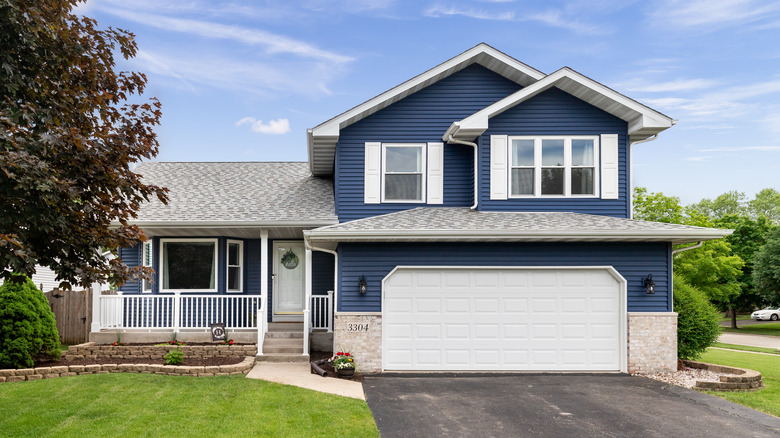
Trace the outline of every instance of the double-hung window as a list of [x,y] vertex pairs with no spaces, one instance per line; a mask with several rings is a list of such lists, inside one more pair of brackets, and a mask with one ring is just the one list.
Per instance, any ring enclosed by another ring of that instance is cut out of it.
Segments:
[[[143,241],[142,248],[142,266],[147,267],[152,267],[152,245],[153,245],[151,240]],[[142,284],[142,293],[152,293],[152,284],[150,280],[143,279]]]
[[217,252],[217,238],[200,238],[198,239],[160,239],[161,292],[183,291],[188,292],[216,292]]
[[510,143],[507,151],[509,155],[509,195],[513,197],[567,196],[596,196],[598,184],[598,138],[586,136],[566,137],[529,137],[509,137]]
[[425,144],[404,144],[382,143],[382,202],[425,202],[425,177],[426,161]]
[[227,292],[242,292],[243,280],[243,241],[229,240],[227,242]]

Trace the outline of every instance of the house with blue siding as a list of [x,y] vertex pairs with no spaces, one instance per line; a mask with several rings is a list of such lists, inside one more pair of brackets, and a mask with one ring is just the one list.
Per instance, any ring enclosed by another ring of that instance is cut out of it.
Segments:
[[567,67],[547,75],[487,45],[483,43],[307,131],[308,163],[143,163],[136,170],[147,182],[169,188],[168,205],[153,200],[142,206],[135,221],[149,239],[119,253],[127,265],[151,267],[153,278],[122,286],[118,295],[96,296],[92,339],[107,340],[117,330],[141,340],[176,334],[180,339],[203,339],[215,323],[225,324],[231,337],[258,343],[258,360],[306,360],[312,347],[352,351],[362,371],[594,371],[647,372],[676,370],[676,317],[672,305],[672,261],[677,245],[721,238],[730,231],[633,220],[631,216],[632,147],[655,139],[676,121]]

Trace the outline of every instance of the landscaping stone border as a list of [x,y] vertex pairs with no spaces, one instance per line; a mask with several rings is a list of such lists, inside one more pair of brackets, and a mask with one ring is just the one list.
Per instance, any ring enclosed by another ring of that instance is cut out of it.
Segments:
[[740,391],[754,391],[763,388],[762,376],[760,372],[754,370],[711,364],[700,362],[687,360],[683,360],[684,364],[691,368],[707,370],[718,373],[727,373],[732,375],[726,375],[720,376],[720,382],[704,381],[697,381],[694,389],[698,390],[721,391],[729,392]]
[[147,364],[124,364],[120,363],[112,364],[77,365],[30,368],[26,369],[0,369],[0,382],[11,382],[26,381],[91,374],[124,373],[139,373],[180,376],[203,377],[246,374],[251,370],[255,362],[255,356],[246,356],[243,361],[237,364],[213,366],[182,366]]
[[113,363],[124,359],[139,359],[162,360],[169,351],[175,348],[181,349],[187,358],[202,359],[213,357],[227,357],[240,358],[257,355],[257,346],[253,344],[247,345],[183,345],[179,346],[173,345],[123,345],[119,346],[109,345],[98,345],[93,342],[70,346],[68,351],[63,352],[63,358],[76,359],[109,360]]

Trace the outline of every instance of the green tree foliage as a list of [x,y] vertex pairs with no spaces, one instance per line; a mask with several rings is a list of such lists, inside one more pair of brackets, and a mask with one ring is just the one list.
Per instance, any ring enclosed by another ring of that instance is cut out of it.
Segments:
[[678,344],[678,357],[685,359],[696,359],[710,346],[715,342],[720,334],[719,320],[720,316],[717,311],[710,303],[705,295],[694,287],[686,283],[682,277],[674,275],[674,311],[678,313],[678,326],[677,330]]
[[780,302],[780,228],[776,228],[769,234],[765,245],[755,253],[753,271],[754,281],[757,291],[769,302],[775,304]]
[[763,216],[776,224],[780,224],[780,192],[772,188],[765,188],[756,194],[755,198],[748,203],[748,208],[752,216],[757,218]]
[[58,359],[60,355],[60,344],[54,316],[44,295],[33,283],[29,278],[19,275],[11,281],[6,281],[0,288],[0,369],[7,368],[28,368],[33,366],[34,359]]
[[680,203],[680,199],[676,197],[670,197],[666,196],[662,193],[649,193],[645,187],[635,187],[633,195],[634,199],[633,204],[633,216],[635,219],[659,222],[681,224],[684,220],[684,210]]
[[675,256],[674,263],[675,272],[689,284],[705,294],[711,301],[727,306],[741,293],[741,285],[738,280],[745,262],[738,256],[733,254],[731,247],[728,243],[722,240],[705,241],[701,248],[680,253]]
[[[146,84],[146,77],[141,73],[115,71],[114,53],[118,52],[126,59],[135,56],[137,48],[131,33],[116,29],[99,30],[94,20],[72,14],[72,8],[79,0],[0,0],[0,277],[10,278],[12,272],[33,274],[35,263],[50,267],[63,282],[86,285],[98,279],[110,276],[119,284],[134,276],[151,273],[140,268],[130,269],[118,259],[110,260],[101,253],[100,248],[115,249],[146,238],[137,227],[128,225],[140,203],[155,196],[166,203],[165,189],[142,183],[140,176],[131,171],[132,163],[157,156],[158,144],[153,127],[160,123],[160,103],[153,98],[144,103],[130,103],[131,98],[138,102]],[[108,228],[113,221],[118,227]]]
[[703,215],[712,218],[720,218],[729,215],[746,215],[748,210],[747,207],[746,196],[743,192],[731,191],[720,195],[713,200],[707,199],[702,199],[698,204],[693,204],[690,208],[697,211]]

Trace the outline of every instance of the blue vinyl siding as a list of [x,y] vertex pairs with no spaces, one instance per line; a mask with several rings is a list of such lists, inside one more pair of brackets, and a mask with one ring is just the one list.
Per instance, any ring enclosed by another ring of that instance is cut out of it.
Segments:
[[312,251],[312,295],[327,295],[328,291],[333,290],[334,276],[334,256],[328,253],[317,251]]
[[[418,207],[425,204],[398,203],[386,204],[364,204],[364,154],[365,142],[442,142],[441,137],[453,121],[462,119],[520,89],[520,85],[477,65],[472,65],[342,130],[336,150],[335,189],[336,212],[341,222]],[[470,206],[473,202],[473,149],[467,146],[455,145],[444,145],[444,206]]]
[[[479,138],[480,152],[479,160],[480,184],[479,196],[480,210],[489,211],[562,211],[602,215],[625,218],[629,217],[629,189],[627,131],[627,123],[557,88],[552,88],[513,108],[490,119],[490,128]],[[490,135],[600,135],[603,134],[619,134],[619,198],[614,200],[604,200],[597,198],[562,198],[490,200]]]
[[[129,267],[132,268],[142,265],[142,246],[140,242],[134,246],[119,248],[118,253],[119,258]],[[118,289],[124,293],[135,294],[141,293],[141,281],[129,281]]]
[[[671,268],[671,245],[667,243],[341,243],[339,247],[339,277],[338,312],[372,312],[381,311],[381,280],[398,265],[409,266],[612,266],[628,281],[628,292],[627,307],[629,312],[663,312],[672,310],[671,295],[669,291]],[[647,296],[643,283],[644,278],[651,272],[656,283],[656,294]],[[368,294],[361,296],[358,291],[358,281],[364,274],[368,283]]]

